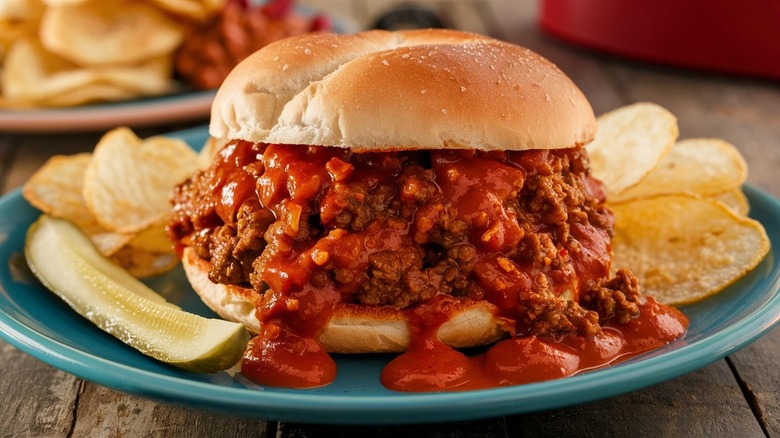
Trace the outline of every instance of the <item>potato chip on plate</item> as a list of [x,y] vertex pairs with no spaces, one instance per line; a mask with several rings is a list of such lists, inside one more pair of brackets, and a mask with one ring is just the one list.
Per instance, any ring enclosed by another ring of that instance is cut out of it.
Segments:
[[[171,242],[164,233],[171,207],[167,201],[174,184],[188,177],[198,166],[198,155],[180,140],[157,136],[141,141],[129,128],[118,128],[105,135],[92,154],[88,153],[51,157],[26,183],[21,193],[30,204],[48,215],[69,220],[88,235],[100,252],[139,278],[147,277],[167,271],[177,264],[179,259]],[[125,227],[129,231],[122,231],[118,227]]]
[[710,196],[710,198],[722,203],[736,213],[744,216],[748,215],[750,208],[749,201],[741,188],[737,188],[716,195]]
[[625,106],[604,114],[597,118],[597,131],[594,140],[586,146],[590,158],[592,173],[605,184],[609,200],[638,183],[651,172],[672,147],[678,136],[676,117],[659,105],[644,102]]
[[698,138],[678,141],[652,171],[636,185],[616,194],[609,199],[610,202],[620,202],[659,195],[683,193],[687,192],[710,196],[740,188],[747,178],[747,163],[735,147],[721,139]]
[[59,155],[51,158],[31,176],[24,186],[22,192],[25,199],[41,211],[56,217],[66,218],[80,227],[96,223],[86,208],[81,192],[83,188],[83,175],[91,158],[91,153],[82,153],[73,155]]
[[112,84],[141,95],[155,95],[170,92],[171,88],[170,78],[172,74],[172,66],[170,57],[164,56],[149,59],[140,63],[117,66],[110,66],[90,68],[94,73],[96,81]]
[[132,239],[133,235],[112,232],[99,225],[87,208],[82,194],[83,188],[83,175],[92,156],[88,152],[69,156],[55,156],[48,160],[25,184],[22,191],[24,198],[32,205],[43,212],[55,217],[66,219],[72,222],[85,232],[95,244],[101,253],[108,255],[113,254]]
[[736,214],[720,202],[694,195],[667,195],[637,200],[611,206],[616,215],[615,232],[613,240],[614,257],[613,269],[627,267],[635,273],[645,293],[666,304],[677,305],[693,303],[724,289],[758,265],[767,253],[770,245],[766,232],[760,222]]
[[175,185],[190,176],[199,166],[198,155],[183,141],[166,137],[153,137],[142,141],[129,128],[117,128],[106,134],[97,145],[85,174],[84,194],[88,208],[103,227],[124,233],[138,232],[162,220],[170,209],[169,198]]

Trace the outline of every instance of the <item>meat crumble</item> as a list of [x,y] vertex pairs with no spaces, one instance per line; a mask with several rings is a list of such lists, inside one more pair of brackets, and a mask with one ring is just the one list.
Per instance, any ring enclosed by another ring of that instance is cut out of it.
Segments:
[[312,284],[333,286],[345,302],[392,306],[401,309],[440,294],[493,302],[503,316],[516,320],[516,333],[551,335],[574,333],[592,336],[607,320],[624,323],[638,316],[641,297],[635,277],[626,269],[609,279],[613,214],[605,207],[603,185],[589,175],[587,153],[580,147],[558,150],[487,152],[468,150],[445,150],[354,153],[347,149],[315,146],[255,144],[234,140],[221,151],[211,168],[199,172],[174,191],[174,216],[167,230],[172,240],[194,248],[198,256],[211,262],[209,277],[213,282],[248,286],[261,293],[270,289],[283,293]]

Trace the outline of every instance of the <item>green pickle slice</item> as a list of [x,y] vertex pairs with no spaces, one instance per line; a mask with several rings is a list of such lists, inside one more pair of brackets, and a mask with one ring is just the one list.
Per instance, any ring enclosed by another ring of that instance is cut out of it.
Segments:
[[186,312],[168,302],[161,296],[99,253],[85,234],[69,221],[43,215],[28,229],[25,246],[25,255],[30,268],[42,284],[62,298],[69,306],[103,330],[144,354],[177,367],[194,372],[214,372],[232,367],[241,359],[249,338],[246,328],[241,324],[201,316]]

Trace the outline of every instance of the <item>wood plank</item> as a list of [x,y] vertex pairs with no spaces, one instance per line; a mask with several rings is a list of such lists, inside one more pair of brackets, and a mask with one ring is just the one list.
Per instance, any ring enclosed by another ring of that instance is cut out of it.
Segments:
[[746,397],[754,409],[754,413],[763,425],[768,436],[780,436],[780,373],[777,368],[780,363],[780,326],[749,346],[733,355],[729,358],[733,365],[738,378],[743,387]]
[[17,149],[18,137],[11,135],[2,135],[0,138],[0,188],[8,178],[12,166],[14,155]]
[[78,420],[73,431],[73,436],[100,438],[104,437],[141,436],[185,436],[191,438],[225,436],[248,436],[267,437],[275,435],[275,423],[256,420],[243,419],[160,402],[111,390],[92,383],[87,383],[81,396],[76,414]]
[[755,419],[735,382],[725,361],[721,360],[708,367],[648,388],[618,396],[569,408],[512,417],[507,420],[511,436],[553,437],[566,436],[591,437],[613,436],[712,437],[726,436],[735,437],[764,437],[763,431]]
[[450,437],[484,437],[497,438],[515,436],[509,433],[504,418],[496,418],[476,421],[433,424],[394,426],[351,426],[317,425],[286,423],[280,424],[276,438],[300,438],[333,436],[338,437],[368,437],[373,438],[424,437],[441,438]]
[[0,340],[0,356],[2,360],[3,377],[0,381],[0,400],[4,403],[0,417],[0,435],[10,437],[33,436],[60,437],[69,437],[74,418],[73,414],[80,388],[81,380],[74,376],[57,370],[20,351],[4,341]]

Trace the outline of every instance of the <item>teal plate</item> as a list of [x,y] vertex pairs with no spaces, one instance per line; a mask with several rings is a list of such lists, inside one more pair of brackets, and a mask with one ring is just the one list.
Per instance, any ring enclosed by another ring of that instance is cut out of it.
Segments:
[[[259,419],[298,422],[352,424],[403,424],[469,420],[568,406],[630,391],[666,380],[705,366],[747,345],[771,329],[780,319],[780,262],[772,250],[755,270],[717,296],[682,309],[691,321],[686,337],[663,348],[611,367],[559,380],[485,390],[447,393],[398,393],[386,389],[379,382],[380,370],[392,357],[387,355],[337,356],[338,376],[332,385],[312,390],[297,390],[259,387],[223,372],[212,374],[194,374],[171,367],[144,356],[96,328],[35,281],[27,269],[23,255],[24,236],[27,228],[39,214],[17,191],[0,198],[0,259],[5,262],[0,267],[0,332],[8,342],[46,363],[85,379],[116,390],[186,406]],[[180,268],[149,281],[150,285],[187,310],[207,316],[213,316],[192,291]],[[780,209],[778,201],[758,189],[745,187],[754,218],[765,224],[774,247],[780,247]],[[206,140],[205,127],[171,134],[199,147]]]

